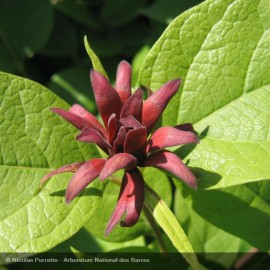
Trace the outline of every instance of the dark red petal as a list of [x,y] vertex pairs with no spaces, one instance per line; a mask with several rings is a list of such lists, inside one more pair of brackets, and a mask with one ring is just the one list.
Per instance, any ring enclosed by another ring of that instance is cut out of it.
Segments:
[[115,87],[121,99],[122,103],[123,103],[130,97],[131,93],[131,81],[132,71],[131,66],[128,62],[124,61],[121,61],[119,65],[117,70]]
[[117,134],[117,136],[114,141],[113,146],[114,149],[116,153],[124,152],[124,144],[127,132],[127,128],[123,126],[121,126]]
[[198,143],[199,141],[196,135],[192,132],[179,130],[178,128],[172,127],[161,127],[154,132],[148,143],[148,151],[151,151],[160,149],[172,146],[177,146],[183,144],[194,143]]
[[42,185],[49,179],[55,175],[66,172],[75,172],[79,169],[78,168],[82,166],[85,162],[77,162],[75,163],[69,164],[59,168],[45,175],[40,182],[40,185]]
[[114,113],[115,113],[117,118],[119,118],[121,109],[122,109],[122,103],[120,98],[116,90],[111,86],[109,82],[103,75],[98,72],[94,70],[91,70],[90,77],[91,77],[91,81],[97,106],[102,118],[105,125],[107,128],[109,117]]
[[69,112],[73,113],[83,118],[87,123],[87,127],[95,129],[97,131],[106,137],[106,131],[102,125],[100,123],[96,117],[81,106],[78,104],[74,104],[69,110]]
[[163,169],[171,173],[182,180],[188,185],[192,188],[195,189],[197,188],[197,184],[195,176],[193,175],[189,169],[182,161],[178,156],[171,152],[167,151],[160,151],[150,155],[146,160],[143,165],[147,167],[151,166]]
[[138,168],[133,170],[125,173],[121,186],[121,188],[116,207],[109,221],[105,233],[105,237],[110,233],[120,220],[126,211],[125,221],[121,222],[121,226],[126,227],[130,227],[136,224],[139,218],[142,209],[144,198],[144,181],[142,176]]
[[108,122],[108,126],[107,130],[108,130],[109,143],[113,143],[114,140],[116,136],[118,129],[119,131],[120,124],[117,118],[116,119],[116,114],[112,114],[109,119]]
[[137,164],[137,159],[133,156],[129,154],[123,153],[119,153],[112,156],[112,157],[107,160],[103,168],[100,173],[99,177],[101,181],[105,179],[109,176],[113,174],[115,172],[121,169],[131,170],[135,168]]
[[126,215],[125,220],[119,224],[123,227],[130,227],[136,224],[140,216],[141,211],[143,206],[144,198],[144,180],[139,170],[137,169],[132,171],[125,173],[124,178],[128,178],[128,182],[127,187],[131,186],[131,189],[128,195],[129,198],[126,210]]
[[95,158],[93,159],[88,161],[83,164],[77,171],[73,176],[67,188],[66,193],[66,202],[68,203],[74,199],[87,185],[97,178],[106,161],[107,160],[99,158]]
[[120,123],[124,126],[130,128],[137,128],[142,126],[140,122],[139,122],[131,115],[128,116],[119,120]]
[[60,108],[50,108],[50,110],[59,115],[69,122],[77,128],[81,130],[85,127],[87,126],[87,122],[81,117],[73,113]]
[[163,112],[171,98],[174,96],[178,89],[180,85],[181,81],[180,79],[178,79],[170,81],[162,86],[161,87],[158,91],[153,94],[145,101],[143,105],[142,124],[146,127],[148,134],[149,134]]
[[[76,138],[79,141],[90,143],[94,143],[101,147],[103,150],[103,148],[107,148],[113,150],[112,146],[109,143],[105,138],[96,131],[92,129],[86,128],[84,128],[81,132]],[[105,152],[107,152],[106,150]]]
[[[59,115],[69,122],[77,128],[81,130],[86,127],[94,129],[98,132],[104,136],[106,136],[106,132],[105,130],[95,117],[89,113],[85,110],[89,115],[88,116],[85,112],[83,115],[82,110],[83,109],[84,110],[80,105],[76,104],[71,107],[69,111],[59,108],[50,108],[50,110],[51,110]],[[79,114],[78,110],[79,107],[81,107],[80,112]]]
[[131,115],[141,123],[142,121],[142,108],[143,104],[142,89],[138,89],[135,93],[128,98],[124,104],[124,105],[121,111],[120,117],[123,118],[127,117],[130,115]]
[[138,159],[138,163],[142,162],[146,154],[147,136],[147,135],[145,127],[139,127],[139,128],[131,130],[129,130],[126,136],[125,142],[124,145],[124,152],[127,153],[131,154],[137,158]]

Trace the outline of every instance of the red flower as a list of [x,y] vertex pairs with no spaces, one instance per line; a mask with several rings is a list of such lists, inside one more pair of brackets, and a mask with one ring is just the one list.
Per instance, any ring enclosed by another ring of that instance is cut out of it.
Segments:
[[153,134],[149,135],[170,100],[176,94],[182,80],[178,79],[167,82],[156,92],[150,95],[147,100],[143,102],[142,91],[141,87],[133,94],[131,94],[131,66],[123,60],[118,67],[115,88],[111,86],[108,80],[99,72],[92,70],[90,76],[97,106],[103,120],[104,126],[100,124],[96,117],[77,104],[73,105],[68,111],[58,108],[52,108],[51,110],[64,118],[81,131],[76,140],[96,144],[108,154],[108,158],[94,158],[85,162],[79,162],[64,166],[44,176],[41,183],[43,183],[54,175],[65,172],[75,172],[66,190],[66,200],[68,204],[90,183],[98,177],[102,181],[120,169],[125,169],[125,171],[117,204],[106,229],[105,235],[109,234],[126,212],[125,220],[121,222],[121,226],[133,226],[138,220],[142,209],[144,198],[144,180],[137,166],[144,167],[153,166],[167,171],[183,181],[192,188],[196,189],[196,178],[176,154],[163,149],[167,147],[191,143],[198,143],[198,139],[193,132],[192,124],[179,125],[174,127],[162,127],[156,130]]

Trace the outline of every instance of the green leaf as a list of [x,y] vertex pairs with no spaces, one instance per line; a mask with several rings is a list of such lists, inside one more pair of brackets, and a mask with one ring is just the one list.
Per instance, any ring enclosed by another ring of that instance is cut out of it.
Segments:
[[195,270],[200,269],[200,265],[195,254],[191,244],[184,231],[178,222],[176,218],[164,201],[162,201],[158,195],[148,186],[146,186],[145,191],[145,201],[144,203],[147,208],[152,214],[157,222],[161,227],[170,239],[176,248],[183,256],[186,260],[192,267]]
[[210,260],[220,264],[229,269],[241,253],[248,252],[252,247],[242,240],[218,228],[210,223],[205,219],[199,216],[192,208],[192,198],[183,186],[184,185],[179,185],[175,192],[174,211],[177,218],[182,225],[196,253],[200,253],[206,260]]
[[140,236],[132,240],[121,242],[110,242],[102,240],[98,238],[94,238],[96,239],[96,241],[103,250],[103,252],[115,252],[113,251],[117,249],[134,248],[145,248],[145,240],[144,236]]
[[74,235],[62,243],[58,245],[52,249],[47,252],[50,253],[57,253],[61,252],[70,253],[71,247],[81,252],[88,253],[98,253],[112,251],[116,249],[130,247],[141,247],[145,246],[144,236],[141,236],[132,240],[119,243],[113,242],[104,241],[98,238],[90,231],[85,227],[84,227]]
[[83,228],[79,230],[76,234],[66,240],[55,247],[48,251],[48,253],[52,254],[53,253],[70,253],[71,249],[71,247],[86,253],[92,252],[94,253],[99,252],[103,252],[103,248],[101,246],[97,241],[97,240],[98,239],[93,236],[83,227]]
[[[138,270],[138,265],[141,270],[153,269],[157,270],[161,270],[166,268],[175,269],[191,269],[187,268],[187,264],[182,258],[178,258],[178,253],[177,255],[153,253],[153,251],[147,247],[139,246],[128,246],[124,248],[120,248],[105,252],[97,255],[93,254],[87,254],[83,253],[72,247],[71,249],[75,256],[79,259],[92,259],[96,264],[98,259],[98,270],[104,270],[108,269],[108,262],[107,260],[112,259],[114,260],[113,263],[115,269],[123,270],[127,269],[134,270]],[[91,264],[82,261],[83,269],[87,270],[92,268]],[[144,259],[144,262],[140,262],[137,260],[141,260]],[[102,260],[106,260],[105,262]]]
[[132,86],[135,88],[139,86],[138,78],[140,69],[142,65],[143,61],[145,57],[149,51],[150,49],[148,45],[145,45],[140,49],[134,57],[132,61]]
[[[104,34],[89,32],[86,35],[90,37],[91,49],[91,50],[95,52],[95,54],[102,58],[106,61],[106,58],[110,57],[114,57],[122,53],[123,49],[123,42],[118,38],[119,32],[111,30],[110,30],[108,35],[104,36]],[[110,62],[109,62],[110,66],[114,64]],[[113,67],[114,73],[115,71],[115,67]],[[119,59],[113,59],[115,61]],[[109,74],[108,70],[107,71]]]
[[67,0],[65,1],[55,1],[54,6],[57,10],[68,16],[72,18],[76,21],[86,26],[91,28],[95,28],[98,27],[97,19],[93,11],[92,13],[87,6],[88,3],[84,2],[80,2],[71,0]]
[[142,168],[143,177],[148,186],[150,186],[162,199],[168,206],[171,206],[173,200],[172,191],[172,187],[170,182],[166,174],[160,170],[152,167]]
[[134,19],[139,16],[139,10],[145,5],[146,1],[146,0],[129,1],[127,0],[118,0],[117,2],[113,0],[107,0],[103,6],[101,16],[104,22],[108,24],[109,21],[109,26],[119,26],[125,24],[126,24]]
[[[184,187],[179,187],[184,190],[182,193],[184,198],[189,201],[193,200],[188,204],[192,204],[192,209],[201,217],[208,222],[221,229],[246,241],[252,246],[264,251],[268,251],[270,248],[270,204],[269,199],[264,199],[270,187],[270,181],[260,182],[250,183],[243,185],[236,186],[219,190],[202,190],[192,191],[191,189]],[[219,238],[218,240],[213,242],[213,248],[216,249],[215,245],[220,245],[221,242]],[[201,230],[198,237],[203,237]],[[193,225],[197,228],[198,224],[197,223]],[[191,224],[188,229],[192,229]],[[188,235],[193,239],[195,238],[188,234]],[[185,216],[183,212],[181,216]]]
[[53,26],[53,15],[52,8],[48,0],[43,0],[38,1],[32,0],[27,0],[23,1],[17,0],[9,0],[11,1],[0,0],[0,37],[10,49],[14,57],[17,59],[24,57],[31,57],[43,48],[48,40]]
[[203,1],[201,0],[190,0],[186,1],[172,0],[162,1],[164,0],[158,0],[153,2],[153,4],[149,7],[145,8],[140,12],[144,15],[153,20],[163,23],[169,24],[174,18],[187,9]]
[[179,150],[178,154],[184,157],[190,167],[198,168],[199,184],[200,188],[222,188],[257,181],[269,179],[270,171],[269,163],[270,159],[270,75],[270,46],[268,37],[270,32],[270,1],[258,0],[254,1],[236,0],[210,0],[182,14],[172,22],[151,50],[146,58],[140,74],[140,83],[149,86],[155,90],[162,84],[169,80],[180,77],[184,80],[180,91],[172,100],[163,116],[163,125],[175,125],[186,122],[195,123],[195,128],[200,134],[201,142],[195,148],[185,147]]
[[8,48],[5,47],[4,44],[0,43],[0,71],[7,72],[11,73],[15,71],[14,63],[12,58],[10,54],[9,53]]
[[106,60],[105,57],[110,57],[114,56],[115,60],[119,61],[119,54],[122,58],[128,59],[132,59],[134,56],[142,46],[142,44],[146,44],[150,42],[149,40],[153,34],[153,29],[148,25],[142,22],[134,22],[134,23],[122,26],[120,32],[118,28],[113,28],[109,31],[108,35],[100,34],[93,35],[92,33],[89,33],[89,37],[91,37],[91,45],[94,50],[99,56],[104,58],[104,62]]
[[68,56],[75,57],[76,53],[78,49],[77,35],[75,26],[65,17],[63,15],[56,13],[54,25],[52,33],[48,42],[45,47],[42,51],[42,55],[44,55],[54,57],[63,57]]
[[86,50],[92,62],[93,68],[97,71],[104,75],[107,79],[108,77],[105,70],[104,69],[101,62],[100,61],[98,57],[91,48],[87,40],[87,39],[86,35],[84,38],[84,42]]
[[89,70],[87,69],[76,67],[71,67],[73,68],[66,69],[54,74],[51,78],[51,81],[48,86],[51,90],[70,104],[79,103],[84,107],[90,111],[91,113],[96,114],[97,110],[93,93],[90,82],[89,75]]
[[[187,157],[190,167],[203,168],[207,172],[199,170],[201,174],[198,185],[202,188],[222,188],[254,181],[267,180],[270,176],[270,169],[269,165],[270,157],[270,141],[269,132],[270,120],[269,116],[270,110],[270,85],[256,90],[245,95],[232,102],[222,109],[207,117],[202,120],[195,126],[197,130],[203,134],[203,130],[206,130],[206,137],[202,137],[201,143]],[[213,172],[213,176],[210,181],[207,171]],[[215,172],[223,177],[220,180],[214,176]],[[186,153],[185,149],[181,149],[180,155]]]
[[99,181],[95,181],[76,199],[67,206],[64,197],[66,187],[71,176],[70,173],[55,176],[40,190],[39,185],[41,178],[46,174],[54,169],[74,162],[87,160],[98,155],[96,149],[90,145],[77,142],[75,138],[77,131],[73,126],[50,111],[50,107],[68,108],[67,104],[44,87],[32,81],[0,72],[0,99],[1,103],[0,112],[0,142],[1,148],[0,167],[0,198],[1,202],[0,223],[0,251],[5,252],[42,252],[50,249],[76,233],[89,219],[95,212],[101,199],[103,186]]

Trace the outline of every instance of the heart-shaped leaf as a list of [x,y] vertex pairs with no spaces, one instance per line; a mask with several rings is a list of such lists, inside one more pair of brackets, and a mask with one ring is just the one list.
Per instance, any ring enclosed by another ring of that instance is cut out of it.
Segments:
[[92,145],[80,143],[75,140],[76,132],[74,127],[50,111],[50,107],[68,108],[67,104],[43,86],[25,79],[0,72],[0,98],[1,102],[0,113],[0,143],[1,147],[0,168],[0,198],[1,202],[0,221],[0,251],[5,252],[40,252],[48,250],[76,233],[89,219],[94,213],[102,197],[103,184],[98,181],[94,181],[79,198],[67,206],[64,197],[66,187],[71,175],[67,174],[55,176],[40,190],[39,184],[42,177],[54,169],[70,163],[87,160],[98,155],[96,149]]
[[187,122],[195,123],[195,128],[201,135],[201,143],[190,152],[191,148],[183,147],[178,153],[189,161],[189,166],[198,168],[199,186],[203,188],[222,188],[245,183],[269,179],[270,173],[270,116],[270,43],[269,39],[270,29],[270,2],[263,0],[250,1],[240,0],[218,0],[214,1],[206,1],[176,18],[169,26],[147,56],[140,74],[140,83],[149,86],[153,89],[157,89],[164,82],[179,77],[183,79],[181,91],[175,96],[165,112],[163,119],[163,125],[174,125]]

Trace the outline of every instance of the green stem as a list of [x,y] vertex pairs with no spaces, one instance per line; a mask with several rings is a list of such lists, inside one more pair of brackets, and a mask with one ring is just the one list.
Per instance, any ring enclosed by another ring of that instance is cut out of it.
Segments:
[[168,251],[166,247],[165,243],[162,237],[160,228],[158,226],[153,216],[146,206],[144,204],[143,208],[143,212],[146,219],[153,231],[155,236],[161,253],[167,253]]

